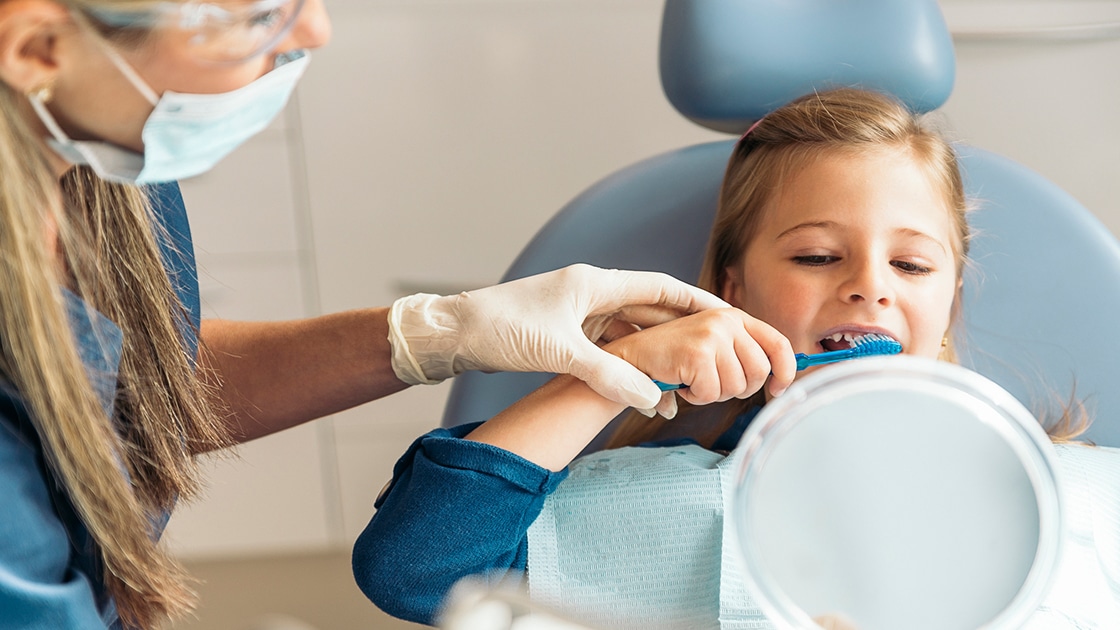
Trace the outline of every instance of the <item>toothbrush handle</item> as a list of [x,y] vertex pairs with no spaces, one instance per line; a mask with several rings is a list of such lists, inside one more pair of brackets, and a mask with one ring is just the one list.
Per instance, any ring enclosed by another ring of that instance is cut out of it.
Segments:
[[858,356],[854,348],[840,350],[830,351],[809,355],[801,353],[797,353],[795,357],[797,361],[797,370],[800,371],[809,367],[837,362],[849,359]]
[[[809,355],[802,353],[795,354],[797,367],[797,371],[801,371],[811,366],[836,361],[842,360],[844,357],[839,357],[821,360],[820,357],[825,357],[830,354],[841,354],[842,350],[832,353],[825,353],[813,355]],[[658,386],[661,391],[671,391],[686,388],[687,386],[683,384],[669,384],[653,379],[654,384]]]
[[[854,348],[842,350],[830,351],[810,355],[802,353],[795,353],[797,371],[801,371],[809,367],[843,361],[858,356]],[[686,388],[688,385],[680,384],[669,384],[656,380],[652,381],[658,386],[661,391],[671,391]]]

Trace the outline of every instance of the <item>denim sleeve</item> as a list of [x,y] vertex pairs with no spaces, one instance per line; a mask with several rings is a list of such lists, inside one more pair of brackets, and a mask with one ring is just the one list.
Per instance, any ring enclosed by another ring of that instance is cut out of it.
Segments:
[[0,627],[28,629],[105,629],[108,623],[103,619],[90,579],[71,562],[72,549],[66,526],[57,514],[36,443],[15,427],[13,418],[5,412],[0,419],[0,500],[4,513],[0,523]]
[[162,258],[170,280],[185,310],[184,319],[180,324],[189,355],[193,358],[197,353],[197,334],[201,319],[201,306],[196,261],[188,216],[178,184],[174,182],[150,185],[146,190],[156,218],[161,229],[157,229],[156,235]]
[[479,425],[471,424],[447,429],[437,429],[416,440],[396,465],[392,481],[375,505],[378,510],[356,542],[352,558],[354,574],[360,588],[382,610],[401,619],[430,624],[434,623],[447,592],[460,578],[478,574],[501,580],[510,570],[524,571],[528,552],[526,532],[540,512],[545,499],[567,475],[567,470],[554,473],[500,448],[460,438]]

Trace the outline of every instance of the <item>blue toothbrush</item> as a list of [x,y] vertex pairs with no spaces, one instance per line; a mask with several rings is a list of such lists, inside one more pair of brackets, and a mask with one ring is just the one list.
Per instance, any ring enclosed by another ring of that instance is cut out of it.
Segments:
[[[795,354],[798,371],[814,366],[837,362],[861,357],[881,355],[891,355],[900,353],[902,349],[901,344],[887,335],[875,334],[867,334],[855,340],[852,347],[845,349],[825,352],[809,355],[802,353]],[[670,391],[688,387],[684,384],[670,384],[655,380],[653,382],[663,391]]]

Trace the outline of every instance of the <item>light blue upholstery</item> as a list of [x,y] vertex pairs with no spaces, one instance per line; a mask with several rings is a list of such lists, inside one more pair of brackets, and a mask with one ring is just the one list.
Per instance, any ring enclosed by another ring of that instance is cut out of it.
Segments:
[[1001,384],[1034,411],[1068,402],[1073,394],[1087,404],[1093,422],[1086,437],[1101,445],[1120,447],[1120,338],[1112,332],[1120,304],[1120,244],[1110,231],[1076,200],[1043,177],[1006,158],[968,146],[959,147],[968,194],[979,206],[969,219],[975,233],[970,255],[975,267],[965,273],[963,364]]
[[933,111],[948,99],[956,73],[951,37],[935,0],[666,0],[659,53],[662,86],[670,102],[683,115],[707,128],[741,134],[753,121],[781,105],[816,89],[844,86],[857,86],[891,92],[916,111]]
[[[978,234],[971,245],[974,268],[966,272],[963,363],[1001,384],[1031,408],[1034,402],[1068,401],[1072,392],[1088,402],[1094,421],[1087,437],[1103,445],[1120,446],[1120,388],[1112,383],[1120,376],[1120,341],[1109,324],[1120,308],[1120,246],[1108,230],[1074,199],[1043,178],[1006,158],[964,145],[959,150],[969,195],[979,206],[970,220]],[[662,35],[662,79],[671,100],[687,116],[713,128],[739,130],[760,115],[801,94],[839,83],[884,89],[897,94],[919,112],[937,108],[949,95],[955,62],[948,33],[934,0],[863,0],[840,3],[778,0],[667,0]],[[580,262],[606,267],[664,271],[684,280],[696,280],[716,204],[718,188],[734,139],[683,148],[647,159],[606,177],[564,207],[528,244],[503,278],[508,280]],[[488,419],[546,380],[548,375],[466,373],[455,380],[443,420],[445,426]],[[880,24],[877,31],[841,39],[839,32],[888,18],[900,21],[894,31]],[[799,79],[782,74],[782,55],[791,57]],[[853,67],[841,77],[833,69],[836,58]],[[928,91],[908,79],[912,74],[929,83]],[[709,45],[709,36],[734,46]],[[778,87],[766,87],[768,75]],[[843,6],[843,13],[823,8]],[[776,16],[782,7],[792,15]]]

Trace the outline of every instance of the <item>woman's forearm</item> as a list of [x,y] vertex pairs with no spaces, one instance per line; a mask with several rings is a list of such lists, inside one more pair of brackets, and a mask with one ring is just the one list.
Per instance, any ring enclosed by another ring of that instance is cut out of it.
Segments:
[[490,444],[511,452],[544,468],[554,471],[563,470],[583,449],[625,406],[601,397],[580,380],[570,376],[559,376],[468,434],[466,439]]
[[245,441],[281,430],[403,390],[408,386],[396,378],[391,366],[386,308],[349,311],[310,319],[280,322],[237,322],[222,320],[206,320],[202,322],[200,362],[215,373],[221,403],[228,408],[235,439]]

